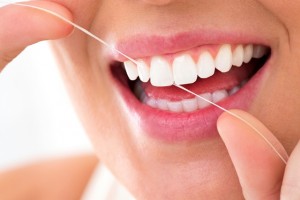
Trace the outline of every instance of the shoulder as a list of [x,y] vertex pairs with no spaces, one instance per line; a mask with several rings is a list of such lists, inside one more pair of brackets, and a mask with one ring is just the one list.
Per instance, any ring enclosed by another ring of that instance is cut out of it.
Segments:
[[82,156],[77,156],[65,158],[55,159],[39,162],[29,165],[0,173],[0,199],[42,199],[80,199],[81,196],[90,177],[98,163],[97,158],[93,155],[80,155]]

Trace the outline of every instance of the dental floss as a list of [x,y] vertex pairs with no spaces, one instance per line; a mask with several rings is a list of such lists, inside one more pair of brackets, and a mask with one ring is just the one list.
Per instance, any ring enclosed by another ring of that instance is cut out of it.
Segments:
[[260,136],[262,137],[262,138],[272,149],[286,165],[287,163],[287,159],[289,158],[284,158],[270,141],[254,126],[250,123],[238,115],[228,110],[213,102],[193,92],[182,86],[174,84],[174,86],[175,86],[197,97],[204,101],[205,101],[218,108],[236,118],[240,120],[250,127],[252,129]]
[[25,7],[29,7],[31,8],[40,10],[52,15],[73,26],[84,33],[93,38],[104,45],[105,46],[111,50],[116,52],[120,54],[129,60],[136,64],[138,64],[139,63],[125,54],[118,50],[114,47],[110,45],[106,42],[100,38],[90,32],[82,27],[76,24],[60,15],[50,10],[35,6],[19,3],[10,3],[13,5],[21,6]]
[[[50,10],[46,9],[36,6],[24,4],[16,2],[17,3],[10,3],[10,4],[19,6],[28,7],[39,10],[43,11],[56,17],[73,26],[84,33],[93,38],[111,50],[116,52],[120,54],[129,60],[136,64],[138,64],[138,62],[134,59],[121,52],[117,49],[106,42],[92,33],[82,27],[78,25],[58,14]],[[219,105],[195,93],[182,86],[174,84],[174,86],[185,91],[218,108],[236,118],[240,120],[247,125],[252,129],[268,144],[278,157],[282,160],[284,164],[287,164],[287,159],[289,158],[286,158],[280,154],[280,153],[270,141],[255,127],[250,123],[241,117],[233,113]]]

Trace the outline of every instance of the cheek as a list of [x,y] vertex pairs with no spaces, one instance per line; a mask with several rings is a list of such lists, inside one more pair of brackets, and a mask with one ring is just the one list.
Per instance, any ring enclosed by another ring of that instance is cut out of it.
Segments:
[[266,10],[271,11],[273,15],[277,17],[279,21],[281,21],[282,24],[285,28],[290,38],[288,39],[292,42],[290,42],[292,48],[299,46],[300,38],[300,37],[297,36],[300,34],[300,11],[299,13],[300,7],[300,1],[289,1],[289,4],[285,1],[275,0],[276,1],[270,0],[260,0],[259,3],[260,3],[264,6]]
[[300,116],[294,113],[300,113],[300,104],[299,100],[300,94],[300,90],[298,86],[300,85],[300,80],[297,76],[300,72],[300,63],[299,59],[300,55],[300,11],[300,1],[292,1],[288,3],[281,1],[262,0],[257,2],[262,4],[266,10],[272,13],[282,25],[285,31],[285,35],[280,35],[278,48],[276,50],[276,59],[273,64],[272,68],[261,90],[261,94],[257,100],[254,107],[255,113],[259,113],[260,118],[283,143],[289,152],[294,147],[300,136],[298,129],[300,120]]
[[296,113],[300,113],[300,103],[299,99],[300,95],[300,80],[296,74],[300,73],[299,63],[298,59],[299,55],[297,51],[291,49],[288,43],[280,45],[281,46],[276,51],[275,59],[271,64],[271,69],[267,75],[261,87],[260,93],[255,101],[253,108],[253,113],[256,113],[257,117],[270,129],[283,144],[288,152],[290,152],[296,144],[300,137],[299,128],[300,116]]
[[[95,62],[95,57],[92,57],[87,50],[87,42],[84,35],[77,31],[71,36],[63,40],[53,42],[53,45],[56,51],[55,52],[61,64],[60,69],[62,76],[71,100],[78,115],[85,128],[90,138],[91,136],[93,142],[97,143],[95,146],[105,149],[109,149],[109,146],[116,146],[112,143],[116,141],[121,141],[115,137],[122,137],[122,132],[126,132],[127,129],[122,120],[122,115],[119,110],[117,99],[108,81],[109,77],[108,73],[104,66],[106,64]],[[126,141],[124,137],[122,141]]]

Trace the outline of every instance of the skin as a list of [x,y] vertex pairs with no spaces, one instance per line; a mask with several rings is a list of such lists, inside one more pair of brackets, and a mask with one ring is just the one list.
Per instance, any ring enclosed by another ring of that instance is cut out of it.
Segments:
[[[299,199],[299,174],[296,170],[299,165],[299,145],[295,148],[300,136],[299,130],[300,112],[299,90],[300,80],[296,75],[300,72],[299,64],[300,48],[300,16],[299,11],[300,3],[296,1],[289,2],[265,0],[255,1],[202,1],[196,0],[182,1],[178,0],[134,1],[117,0],[113,1],[78,1],[56,0],[32,2],[32,4],[53,10],[74,21],[104,39],[119,40],[139,32],[155,32],[162,35],[168,33],[190,30],[195,25],[212,28],[224,25],[232,30],[236,27],[249,30],[252,34],[260,34],[272,48],[274,56],[271,69],[263,78],[260,90],[247,112],[252,114],[268,128],[291,156],[286,167],[278,158],[249,128],[225,114],[218,119],[218,130],[221,137],[194,143],[165,144],[143,137],[141,128],[136,125],[132,116],[127,113],[119,98],[117,90],[111,87],[111,81],[108,68],[107,49],[78,31],[72,33],[72,27],[45,13],[30,9],[12,6],[1,9],[0,27],[6,27],[0,30],[0,69],[4,67],[27,46],[41,40],[63,38],[52,42],[57,55],[63,77],[78,114],[95,147],[97,156],[138,199],[244,199],[278,199],[280,195],[285,199]],[[260,162],[250,163],[248,157]],[[27,24],[31,24],[30,29],[26,29]],[[18,20],[21,15],[25,21]],[[207,23],[208,19],[215,23]],[[15,37],[20,34],[24,37]]]
[[42,161],[25,166],[20,166],[0,174],[0,199],[13,200],[22,199],[26,200],[33,199],[43,199],[47,200],[56,199],[80,199],[86,184],[87,184],[95,166],[98,161],[96,157],[91,155],[77,155],[76,157],[60,158]]

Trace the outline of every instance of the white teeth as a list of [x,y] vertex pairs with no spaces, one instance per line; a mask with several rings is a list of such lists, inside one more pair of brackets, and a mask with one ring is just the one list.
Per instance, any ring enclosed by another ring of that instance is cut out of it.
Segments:
[[244,62],[247,63],[250,61],[253,56],[253,45],[247,45],[244,50]]
[[[210,104],[209,102],[205,101],[204,100],[199,98],[198,101],[198,106],[201,110],[202,109],[209,106]],[[203,93],[205,94],[203,94],[199,95],[207,100],[212,101],[213,101],[211,93]]]
[[243,64],[244,58],[244,49],[242,45],[238,45],[235,49],[232,56],[232,65],[239,67]]
[[197,66],[198,70],[198,74],[200,78],[207,78],[211,76],[215,73],[215,66],[213,58],[209,52],[203,52],[200,56],[198,60]]
[[152,98],[147,97],[144,99],[144,103],[145,103],[153,108],[157,108],[157,101],[156,100]]
[[151,63],[150,71],[151,83],[154,86],[158,86],[156,87],[163,86],[170,86],[174,83],[172,70],[170,65],[167,60],[159,56],[157,56],[152,58]]
[[196,65],[193,59],[190,55],[186,54],[180,56],[175,58],[173,62],[173,73],[175,84],[179,85],[184,84],[189,84],[194,83],[197,79],[197,74]]
[[125,62],[124,63],[124,67],[125,65],[126,72],[130,80],[136,80],[138,76],[137,68],[135,64],[131,61],[127,61]]
[[228,92],[225,90],[221,90],[213,92],[212,96],[213,102],[218,102],[226,98],[227,96],[228,98]]
[[164,100],[160,99],[156,101],[156,104],[159,109],[164,110],[168,110],[168,107],[167,100]]
[[212,55],[208,50],[201,51],[198,60],[194,61],[193,57],[187,53],[175,55],[173,60],[170,58],[167,59],[162,56],[155,56],[146,61],[144,59],[140,59],[135,63],[128,61],[124,62],[126,72],[130,80],[135,80],[139,77],[142,82],[146,82],[150,81],[153,86],[160,87],[170,86],[174,84],[181,85],[194,83],[197,79],[198,76],[203,79],[213,76],[217,68],[221,72],[226,73],[234,66],[240,67],[245,63],[250,62],[252,58],[260,58],[268,53],[268,48],[263,46],[250,44],[246,45],[238,45],[233,49],[230,44],[225,44],[220,47],[214,59]]
[[257,45],[255,47],[254,45],[253,52],[253,58],[258,58],[256,59],[262,58],[265,54],[266,56],[267,51],[267,48],[263,46]]
[[215,61],[216,68],[220,71],[224,73],[229,71],[231,69],[232,65],[232,55],[231,46],[227,44],[226,44],[222,46],[221,47],[217,55]]
[[146,63],[144,61],[140,60],[138,60],[137,68],[139,77],[141,78],[139,79],[143,82],[148,82],[150,78],[150,70]]
[[[161,110],[175,112],[179,113],[182,112],[193,112],[199,109],[203,109],[211,105],[208,101],[212,102],[217,103],[230,96],[234,94],[240,90],[242,83],[240,85],[236,86],[231,89],[227,90],[218,90],[211,93],[205,93],[197,95],[200,96],[198,97],[194,97],[194,98],[172,101],[164,99],[156,99],[152,97],[150,97],[146,94],[141,85],[141,82],[137,82],[134,87],[133,89],[136,96],[141,102],[151,107]],[[199,97],[203,97],[205,100]]]
[[230,95],[228,96],[230,96],[238,92],[240,88],[239,86],[236,86],[230,90],[228,94]]
[[182,112],[183,110],[183,106],[181,101],[177,101],[173,102],[171,101],[167,103],[168,105],[169,110],[172,112]]
[[182,100],[183,108],[184,111],[187,112],[192,112],[198,109],[198,105],[197,98],[191,98],[193,99],[188,99]]
[[[199,109],[203,109],[211,105],[209,103],[198,97],[193,98],[189,99],[185,99],[177,101],[170,101],[162,99],[156,99],[149,97],[146,96],[144,92],[142,92],[141,97],[138,98],[145,104],[146,104],[151,107],[166,111],[177,112],[175,113],[186,112],[193,112]],[[226,98],[234,91],[234,93],[236,92],[241,88],[238,86],[236,86],[228,92],[225,90],[219,90],[212,93],[206,93],[198,95],[201,96],[206,99],[212,102],[217,103],[221,101]]]

